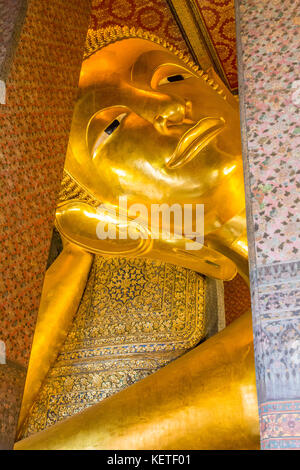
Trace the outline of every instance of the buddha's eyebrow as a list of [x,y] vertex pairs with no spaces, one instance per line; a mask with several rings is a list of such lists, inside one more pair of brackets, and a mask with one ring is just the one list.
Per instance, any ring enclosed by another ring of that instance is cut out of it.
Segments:
[[152,77],[154,72],[158,67],[166,65],[171,63],[179,67],[184,67],[185,64],[181,62],[178,58],[166,50],[167,51],[153,50],[142,53],[138,58],[133,64],[131,68],[131,81],[138,84],[143,82],[150,83]]
[[118,92],[119,88],[117,82],[113,83],[108,80],[101,84],[101,89],[94,85],[80,91],[79,100],[80,104],[77,111],[85,113],[85,110],[88,109],[91,116],[97,112],[105,111],[108,108],[120,105],[126,106],[126,103],[123,102],[121,94]]

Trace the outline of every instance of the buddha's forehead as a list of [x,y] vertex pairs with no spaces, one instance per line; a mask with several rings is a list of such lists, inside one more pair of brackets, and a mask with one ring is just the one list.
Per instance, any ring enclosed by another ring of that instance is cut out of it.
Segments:
[[120,80],[131,81],[136,78],[145,75],[145,81],[147,76],[158,67],[166,63],[174,63],[175,65],[184,66],[184,63],[171,52],[162,46],[147,40],[136,38],[121,40],[107,46],[93,54],[83,62],[81,71],[79,84],[81,89],[96,85],[112,83]]

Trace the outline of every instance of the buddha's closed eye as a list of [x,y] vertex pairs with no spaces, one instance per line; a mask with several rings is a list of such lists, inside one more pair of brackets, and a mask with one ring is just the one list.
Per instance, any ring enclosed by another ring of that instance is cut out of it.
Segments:
[[165,76],[165,77],[160,79],[157,84],[158,86],[165,85],[177,82],[183,81],[192,77],[192,75],[188,73],[180,73],[178,74],[174,74]]
[[114,119],[110,123],[100,134],[96,140],[92,148],[91,154],[93,159],[95,158],[98,152],[100,146],[102,146],[118,128],[120,125],[122,121],[127,115],[127,113],[124,113],[120,114]]
[[119,128],[120,122],[118,119],[115,119],[105,130],[104,132],[109,135],[111,135],[114,131],[115,130],[116,130],[118,126]]
[[188,79],[193,77],[194,75],[188,71],[184,70],[180,67],[176,67],[167,65],[156,69],[151,79],[151,88],[155,89],[163,85],[169,85],[177,82],[181,82]]
[[174,75],[167,77],[167,81],[169,82],[173,82],[180,81],[184,80],[184,79],[183,75],[179,74],[175,75]]

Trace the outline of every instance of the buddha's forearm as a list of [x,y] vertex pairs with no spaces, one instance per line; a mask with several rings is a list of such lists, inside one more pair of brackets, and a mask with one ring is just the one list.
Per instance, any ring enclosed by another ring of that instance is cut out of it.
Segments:
[[85,287],[93,256],[87,253],[73,245],[68,244],[59,256],[46,272],[31,353],[19,421],[19,430],[38,392],[43,381],[61,348],[62,344],[65,339],[74,316],[76,312]]

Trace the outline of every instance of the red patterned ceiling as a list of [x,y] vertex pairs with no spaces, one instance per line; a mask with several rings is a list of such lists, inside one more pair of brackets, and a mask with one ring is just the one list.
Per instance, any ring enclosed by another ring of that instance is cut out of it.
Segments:
[[234,0],[195,0],[195,5],[199,13],[199,14],[211,42],[212,53],[217,55],[217,58],[220,63],[232,89],[236,89],[238,85],[237,78],[237,67],[236,44],[235,19]]
[[[228,82],[232,90],[237,88],[237,72],[235,42],[234,0],[182,0],[177,3],[176,21],[169,6],[174,6],[175,2],[168,0],[93,0],[90,28],[95,29],[111,25],[134,26],[153,32],[158,36],[164,38],[179,49],[196,57],[184,38],[189,39],[190,31],[184,27],[181,19],[186,13],[187,8],[191,13],[196,27],[199,31],[199,45],[202,41],[201,47],[208,50],[211,60],[223,79]],[[206,65],[207,61],[202,62],[202,58],[196,54],[198,61]],[[182,5],[182,14],[179,13]]]
[[164,38],[179,49],[187,53],[189,52],[186,44],[168,6],[166,0],[93,0],[92,5],[92,11],[90,29],[96,29],[110,25],[131,26],[135,26],[154,33],[158,36]]

